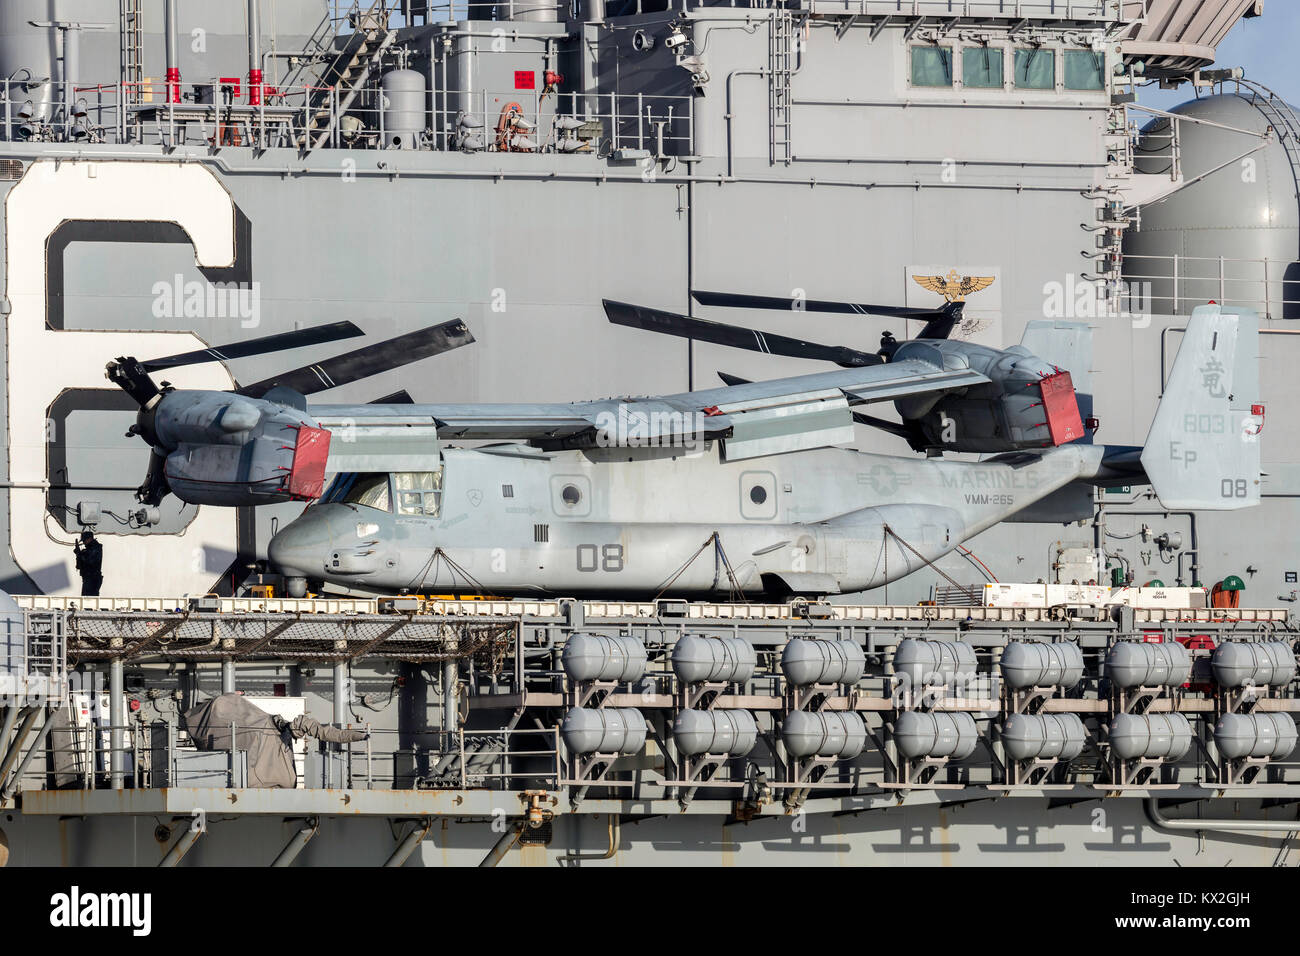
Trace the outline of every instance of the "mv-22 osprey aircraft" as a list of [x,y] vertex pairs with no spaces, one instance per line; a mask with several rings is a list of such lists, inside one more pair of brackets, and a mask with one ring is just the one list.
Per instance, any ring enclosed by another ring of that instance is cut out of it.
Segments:
[[[1194,310],[1144,447],[1094,445],[1070,373],[1089,374],[1090,342],[1086,325],[1030,322],[1023,344],[1001,350],[949,338],[963,304],[928,311],[809,301],[802,308],[896,316],[927,322],[917,339],[900,342],[885,334],[879,353],[867,353],[609,301],[606,314],[616,324],[764,352],[836,362],[840,369],[752,383],[723,375],[726,386],[677,394],[561,404],[308,404],[304,396],[474,341],[463,322],[448,322],[231,392],[177,390],[152,382],[151,371],[204,361],[224,360],[360,334],[349,322],[146,362],[124,357],[108,365],[108,376],[140,402],[136,432],[154,448],[149,475],[137,496],[151,506],[169,492],[192,504],[242,506],[298,500],[312,503],[269,541],[269,558],[295,596],[326,586],[380,593],[474,590],[495,594],[754,597],[820,596],[866,590],[900,579],[999,522],[1030,514],[1082,485],[1150,483],[1168,510],[1230,510],[1255,505],[1260,493],[1257,315],[1212,305]],[[888,456],[851,450],[855,421],[895,432],[926,458]],[[706,304],[790,308],[790,301],[697,292]],[[892,400],[901,422],[886,421],[855,409]],[[944,451],[985,453],[980,461],[944,460]],[[446,444],[457,439],[494,442],[472,449]]]

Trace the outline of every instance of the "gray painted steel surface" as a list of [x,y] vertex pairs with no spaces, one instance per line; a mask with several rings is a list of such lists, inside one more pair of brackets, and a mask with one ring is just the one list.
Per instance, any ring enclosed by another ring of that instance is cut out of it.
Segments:
[[1181,714],[1124,714],[1115,715],[1110,725],[1109,740],[1114,753],[1124,759],[1149,759],[1170,761],[1182,758],[1192,747],[1192,730],[1186,717]]
[[914,689],[933,684],[951,684],[955,682],[968,682],[975,676],[978,666],[973,648],[966,644],[950,642],[915,639],[910,638],[901,642],[894,656],[894,670],[896,674],[906,678]]
[[645,718],[640,711],[633,708],[574,708],[567,712],[561,725],[561,734],[567,747],[575,753],[613,753],[632,754],[640,752],[645,744],[647,729]]
[[787,680],[792,686],[804,686],[816,684],[857,684],[865,671],[865,656],[861,648],[848,642],[796,638],[787,644],[781,655],[781,669]]
[[673,669],[682,680],[691,683],[707,681],[746,682],[753,675],[757,662],[755,650],[750,643],[739,638],[687,634],[680,638],[674,646],[671,657]]
[[797,711],[786,716],[781,723],[781,738],[789,754],[798,757],[815,756],[842,759],[849,759],[857,756],[866,747],[867,733],[862,717],[855,713]]
[[[791,88],[790,163],[774,162],[767,68],[769,10],[691,7],[683,16],[711,74],[699,97],[665,45],[667,13],[622,18],[617,31],[582,26],[595,56],[560,50],[555,68],[591,82],[559,91],[604,111],[613,95],[633,114],[637,95],[686,94],[691,134],[648,168],[620,166],[599,155],[320,148],[304,159],[293,149],[209,144],[194,123],[168,161],[153,143],[3,143],[0,158],[22,162],[30,187],[57,157],[65,173],[109,183],[113,166],[135,166],[142,176],[121,194],[141,210],[170,165],[201,164],[249,224],[248,279],[259,284],[257,315],[185,314],[185,284],[207,281],[191,244],[143,230],[126,242],[87,230],[55,248],[50,274],[64,285],[38,315],[11,264],[22,249],[45,249],[12,181],[0,182],[6,203],[7,364],[18,372],[60,358],[59,404],[20,391],[3,397],[10,434],[0,582],[16,591],[76,592],[65,546],[21,516],[74,533],[83,500],[126,516],[149,453],[122,435],[134,414],[105,397],[101,333],[194,332],[211,345],[343,318],[357,321],[373,342],[461,316],[475,335],[474,345],[338,389],[328,400],[355,405],[405,389],[419,402],[569,402],[601,395],[669,394],[713,384],[718,370],[755,380],[823,370],[821,365],[609,327],[598,300],[609,297],[869,350],[885,328],[904,338],[908,322],[859,316],[733,312],[691,303],[691,288],[933,306],[942,301],[912,276],[996,274],[996,284],[970,297],[971,335],[998,348],[1017,342],[1028,323],[1044,320],[1047,283],[1067,284],[1086,268],[1101,202],[1091,190],[1107,184],[1108,91],[1041,90],[926,89],[910,84],[910,46],[944,40],[936,19],[906,39],[903,21],[876,32],[868,17],[837,32],[844,19],[808,22]],[[613,862],[768,862],[778,848],[783,862],[1023,863],[1025,842],[1089,863],[1276,863],[1278,846],[1156,830],[1133,798],[1107,801],[1113,833],[1094,832],[1091,801],[1063,807],[1029,796],[946,808],[942,791],[918,791],[900,807],[893,793],[809,815],[807,831],[794,837],[780,815],[724,823],[724,813],[661,815],[623,826]],[[1139,576],[1211,582],[1254,566],[1242,603],[1258,608],[1291,593],[1288,528],[1300,523],[1300,425],[1278,412],[1294,404],[1294,337],[1265,334],[1260,398],[1274,410],[1260,439],[1266,496],[1260,507],[1230,515],[1167,512],[1141,493],[1097,492],[1105,508],[1100,530],[1048,522],[987,526],[968,544],[1002,580],[1048,578],[1055,543],[1100,547]],[[156,863],[167,850],[153,839],[154,820],[208,805],[223,822],[186,854],[185,864],[269,862],[299,831],[299,792],[240,793],[246,813],[231,814],[227,793],[25,793],[27,807],[0,835],[19,864],[104,860]],[[1051,316],[1095,324],[1095,409],[1107,443],[1142,444],[1190,306],[1218,296],[1218,264],[1178,288],[1160,278],[1151,322],[1074,314]],[[168,549],[158,591],[198,593],[227,585],[228,571],[264,557],[273,531],[299,515],[301,505],[285,503],[208,530],[200,507],[175,507],[155,525],[106,523],[106,593],[138,593],[147,556]],[[441,810],[474,817],[411,849],[415,862],[477,862],[499,837],[486,823],[504,791],[483,788],[457,794],[408,790],[387,801],[356,790],[301,853],[307,864],[384,862],[398,840],[387,819]],[[1273,146],[1259,156],[1278,229],[1253,230],[1223,174],[1143,211],[1143,230],[1127,234],[1127,251],[1295,259],[1284,178]],[[444,139],[456,108],[473,106],[492,140],[501,98],[531,99],[512,90],[515,70],[540,73],[566,23],[532,24],[521,10],[503,53],[493,57],[489,25],[460,22],[451,60],[438,63],[424,126]],[[440,697],[417,667],[357,663],[352,709],[397,735],[421,773],[419,750],[439,747]],[[59,104],[57,43],[29,23],[50,17],[45,3],[12,0],[0,15],[0,64],[34,74],[33,97],[48,117]],[[241,3],[179,3],[182,36],[204,21],[210,42],[202,55],[179,43],[183,87],[246,71]],[[331,682],[304,665],[240,663],[239,688],[271,695],[283,684],[323,720],[335,707]],[[508,863],[537,865],[607,848],[606,823],[581,813],[557,816],[552,846],[523,846]],[[926,599],[941,570],[965,584],[983,575],[955,550],[869,597],[893,603]],[[324,4],[276,2],[274,22],[263,23],[263,52],[308,46]],[[82,83],[114,80],[121,50],[114,30],[80,36]],[[258,381],[336,353],[320,347],[286,362],[263,355],[230,365],[239,382]],[[877,510],[908,500],[897,472],[872,468],[852,473]],[[142,76],[163,76],[161,5],[145,5]],[[1222,147],[1187,126],[1184,158],[1189,176],[1209,167]],[[1158,552],[1136,536],[1144,525],[1185,536],[1179,556]],[[859,448],[908,455],[896,438],[855,425]],[[61,4],[60,15],[115,22],[115,3]],[[1208,816],[1276,817],[1281,811],[1245,798]],[[605,121],[605,136],[620,124],[627,145],[653,146],[654,126]],[[220,691],[215,666],[194,665],[192,690]],[[39,422],[28,468],[13,425]],[[1029,25],[1051,47],[1075,44],[1060,26]],[[98,801],[139,808],[140,817],[86,814]],[[288,59],[270,57],[268,83],[290,81]],[[71,195],[66,180],[48,183],[37,205]],[[30,313],[50,336],[30,339],[18,325]],[[408,688],[383,712],[397,666]],[[644,53],[633,48],[634,26],[660,41]],[[1187,208],[1215,211],[1214,221],[1179,218]],[[190,215],[179,207],[149,214],[164,222]],[[1184,300],[1178,309],[1159,309],[1161,290]],[[1234,124],[1263,126],[1228,102]],[[226,389],[229,377],[179,382]],[[367,104],[360,116],[376,132],[379,115]],[[90,215],[85,193],[66,216]],[[986,26],[998,43],[1012,20]]]
[[894,724],[893,738],[900,752],[910,758],[950,758],[954,760],[963,760],[971,756],[979,742],[979,732],[973,716],[966,713],[932,713],[916,711],[908,711],[899,715]]
[[676,717],[672,726],[673,737],[680,752],[687,755],[720,754],[739,756],[749,753],[757,743],[758,728],[752,713],[741,709],[718,709],[714,710],[683,710]]
[[1297,742],[1297,732],[1295,723],[1291,715],[1270,713],[1253,714],[1224,714],[1214,726],[1214,741],[1221,753],[1228,758],[1264,758],[1278,760],[1289,756],[1295,749]]
[[1262,641],[1258,642],[1230,642],[1216,647],[1211,659],[1215,679],[1223,686],[1233,688],[1255,686],[1286,685],[1294,678],[1296,669],[1295,658],[1290,644],[1278,641]]
[[646,648],[640,640],[629,636],[592,634],[578,634],[566,643],[562,656],[562,662],[566,672],[572,679],[580,681],[634,681],[641,677],[646,668]]
[[1082,753],[1086,740],[1086,731],[1080,716],[1073,714],[1013,714],[1006,718],[1001,731],[1001,739],[1008,754],[1016,760],[1056,759],[1072,760]]
[[1128,688],[1147,686],[1172,686],[1186,683],[1191,673],[1191,657],[1186,647],[1175,642],[1153,643],[1127,641],[1116,644],[1109,652],[1106,659],[1106,674],[1117,687]]
[[1083,674],[1084,662],[1081,648],[1076,644],[1065,642],[1044,643],[1040,642],[1011,643],[1002,653],[999,664],[1003,677],[1010,686],[1016,688],[1025,688],[1037,686],[1058,686],[1068,689],[1078,684]]

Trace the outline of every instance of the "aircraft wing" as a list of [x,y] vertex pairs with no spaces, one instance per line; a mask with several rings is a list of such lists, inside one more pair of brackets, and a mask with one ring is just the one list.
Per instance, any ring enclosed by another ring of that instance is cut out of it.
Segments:
[[[851,407],[929,392],[963,388],[989,381],[984,375],[968,368],[944,368],[919,358],[880,365],[839,370],[669,395],[554,404],[312,405],[310,414],[335,434],[331,448],[331,471],[344,459],[371,454],[362,450],[407,447],[414,454],[427,454],[439,439],[475,439],[583,443],[609,447],[665,446],[722,439],[729,460],[850,443],[854,440]],[[423,443],[425,452],[413,450]]]

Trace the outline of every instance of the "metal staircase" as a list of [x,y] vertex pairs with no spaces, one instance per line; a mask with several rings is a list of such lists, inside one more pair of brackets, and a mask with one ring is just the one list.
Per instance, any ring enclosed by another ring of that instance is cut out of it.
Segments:
[[339,120],[366,87],[397,35],[389,26],[391,0],[377,0],[363,13],[358,7],[348,16],[354,31],[322,80],[331,86],[312,107],[307,125],[298,140],[299,147],[306,153],[325,145],[333,134]]
[[119,38],[120,44],[120,78],[123,85],[122,94],[124,105],[137,105],[142,101],[143,63],[143,30],[141,5],[142,0],[120,0],[119,8],[120,20]]
[[792,160],[791,136],[792,78],[795,71],[796,45],[796,25],[791,11],[783,8],[773,11],[769,33],[768,57],[769,129],[769,157],[772,164],[781,163],[789,166]]

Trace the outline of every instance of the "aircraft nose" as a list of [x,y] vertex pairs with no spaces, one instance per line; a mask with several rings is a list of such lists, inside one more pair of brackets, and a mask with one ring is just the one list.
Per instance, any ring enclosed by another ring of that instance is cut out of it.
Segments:
[[322,574],[325,562],[332,546],[332,524],[326,508],[310,507],[298,518],[274,535],[268,545],[268,557],[271,565],[286,577],[318,577]]

